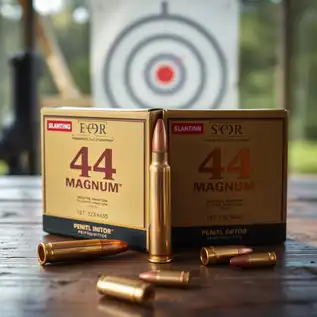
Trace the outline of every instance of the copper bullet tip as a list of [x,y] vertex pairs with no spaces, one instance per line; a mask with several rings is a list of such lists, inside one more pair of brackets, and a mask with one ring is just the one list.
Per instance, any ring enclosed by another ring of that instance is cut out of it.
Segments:
[[247,262],[248,260],[248,255],[240,255],[235,257],[234,257],[230,259],[230,264],[236,266],[238,266]]
[[160,153],[164,153],[167,152],[167,138],[165,126],[163,119],[158,119],[155,126],[152,139],[152,152]]
[[121,241],[121,245],[124,250],[127,250],[129,246],[128,247],[128,243]]
[[127,250],[128,248],[128,243],[124,242],[126,241],[118,240],[100,240],[100,243],[104,246],[110,246],[108,245],[116,246],[120,247],[122,250],[123,251]]
[[116,255],[124,252],[128,250],[128,245],[125,241],[119,240],[87,239],[82,240],[76,240],[55,242],[43,243],[43,242],[38,245],[37,250],[38,260],[41,265],[44,265],[48,263],[59,262],[64,262],[83,259],[102,257],[110,255]]
[[175,270],[161,270],[163,271],[157,270],[159,271],[152,271],[141,273],[139,274],[139,278],[144,281],[155,284],[155,285],[176,286],[184,286],[189,284],[190,282],[191,276],[190,272]]
[[139,278],[143,280],[151,282],[151,281],[155,281],[156,277],[156,272],[151,272],[151,271],[149,272],[144,272],[139,274]]

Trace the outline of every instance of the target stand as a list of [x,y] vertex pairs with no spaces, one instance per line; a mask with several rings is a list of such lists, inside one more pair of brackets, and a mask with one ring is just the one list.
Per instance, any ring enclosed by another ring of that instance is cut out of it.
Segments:
[[127,26],[117,35],[106,54],[104,67],[102,72],[103,76],[105,96],[113,108],[173,108],[178,109],[203,108],[215,109],[220,108],[228,86],[227,63],[225,55],[215,37],[201,25],[191,19],[181,15],[173,14],[168,11],[168,3],[162,2],[160,14],[144,16]]

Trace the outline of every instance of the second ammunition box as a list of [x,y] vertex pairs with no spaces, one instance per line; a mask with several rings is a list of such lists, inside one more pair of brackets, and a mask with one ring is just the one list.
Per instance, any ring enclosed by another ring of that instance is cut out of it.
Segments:
[[240,244],[270,244],[283,242],[286,237],[286,200],[287,178],[287,111],[280,109],[269,110],[165,110],[163,117],[165,119],[168,132],[169,150],[169,163],[171,167],[172,223],[172,244],[193,245]]

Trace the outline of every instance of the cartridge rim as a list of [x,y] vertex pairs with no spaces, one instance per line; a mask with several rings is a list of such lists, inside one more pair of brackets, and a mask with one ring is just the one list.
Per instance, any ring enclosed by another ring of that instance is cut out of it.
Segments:
[[101,275],[98,280],[96,284],[96,289],[99,294],[103,294],[103,285],[105,281],[107,278],[106,276],[102,275]]
[[205,266],[211,263],[215,263],[216,261],[216,255],[212,248],[204,247],[202,249],[201,247],[200,258],[200,259],[203,265],[205,265]]
[[127,278],[115,276],[110,276],[102,275],[98,280],[96,285],[96,289],[99,294],[113,297],[121,297],[122,299],[129,300],[134,302],[143,303],[153,300],[155,296],[155,287],[150,283],[145,282],[136,280],[131,280]]
[[150,255],[149,258],[149,262],[154,263],[161,264],[168,263],[172,262],[172,256],[164,256]]
[[46,264],[47,260],[47,254],[48,256],[47,252],[48,252],[45,244],[44,243],[40,243],[38,246],[37,251],[38,256],[38,260],[41,265]]
[[153,300],[155,296],[155,286],[149,283],[141,282],[138,289],[137,287],[136,290],[134,294],[134,299],[139,302],[145,302]]
[[275,262],[276,262],[277,258],[276,253],[274,252],[268,252],[270,260],[270,261]]
[[191,278],[190,272],[188,272],[182,271],[181,274],[181,281],[187,284],[190,282],[190,278]]

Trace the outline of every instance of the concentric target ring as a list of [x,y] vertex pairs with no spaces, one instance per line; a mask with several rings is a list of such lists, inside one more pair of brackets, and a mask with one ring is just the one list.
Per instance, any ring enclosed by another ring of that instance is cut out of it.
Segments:
[[[165,54],[160,54],[154,57],[148,61],[145,68],[144,73],[145,80],[149,88],[155,93],[164,95],[168,95],[173,94],[179,91],[183,86],[185,82],[186,76],[186,70],[183,64],[180,60],[181,59],[173,54],[169,54],[167,53]],[[161,61],[170,61],[177,65],[179,70],[179,80],[176,85],[171,88],[167,89],[162,89],[154,85],[151,79],[151,71],[155,65],[157,63]]]
[[210,105],[209,108],[214,109],[219,108],[220,104],[224,97],[227,89],[228,80],[227,75],[227,63],[226,58],[221,48],[216,40],[203,26],[188,18],[180,15],[170,14],[167,10],[167,3],[163,2],[162,5],[162,12],[159,14],[150,15],[140,19],[124,28],[115,39],[107,55],[104,66],[104,74],[103,78],[104,80],[105,92],[113,108],[121,108],[120,104],[117,100],[111,88],[111,80],[110,75],[111,71],[110,69],[112,60],[114,57],[116,52],[122,41],[132,32],[148,23],[160,21],[170,21],[183,23],[193,28],[207,40],[214,49],[218,58],[220,65],[220,81],[221,83],[220,88],[214,100]]
[[206,70],[205,63],[200,53],[193,44],[192,45],[189,41],[178,35],[170,34],[159,34],[154,36],[149,37],[142,41],[137,45],[133,48],[129,56],[125,65],[125,69],[124,73],[125,83],[128,93],[130,97],[139,107],[144,108],[150,108],[151,106],[143,101],[135,94],[132,87],[131,74],[131,66],[135,57],[139,52],[143,48],[147,45],[155,41],[160,40],[169,40],[173,42],[179,42],[184,45],[187,49],[193,53],[197,60],[199,65],[201,78],[196,91],[192,97],[187,102],[177,108],[186,109],[191,108],[194,103],[198,100],[200,96],[203,91],[206,81]]

